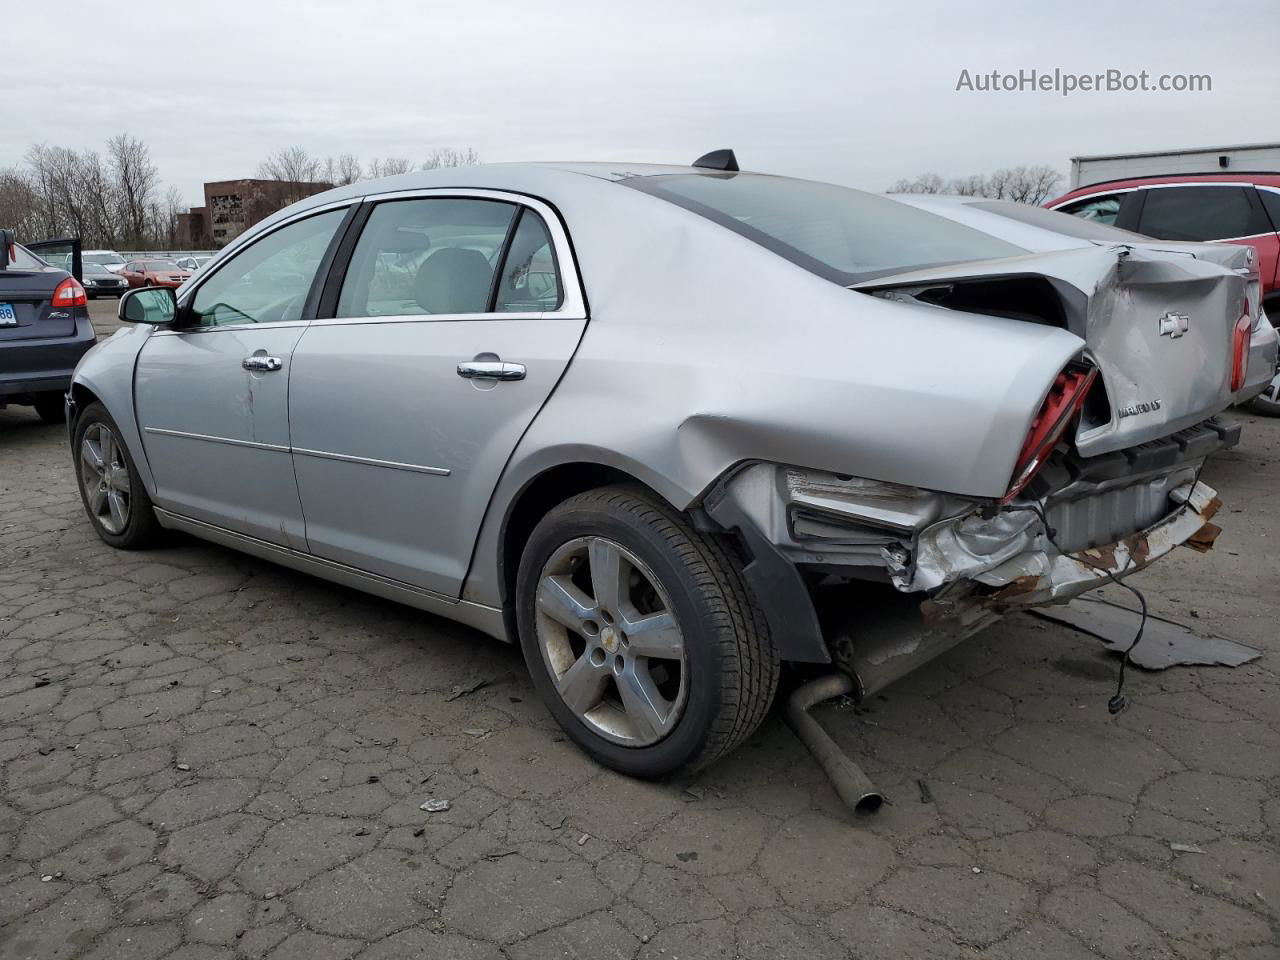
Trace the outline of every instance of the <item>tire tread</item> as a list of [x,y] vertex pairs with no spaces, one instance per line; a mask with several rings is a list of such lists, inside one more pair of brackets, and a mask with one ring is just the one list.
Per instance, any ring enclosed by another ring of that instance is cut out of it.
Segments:
[[730,753],[753,733],[769,712],[779,679],[780,662],[762,611],[754,600],[742,574],[742,564],[728,536],[699,533],[688,522],[683,515],[639,486],[602,487],[574,496],[557,507],[567,510],[582,506],[607,507],[627,515],[660,536],[685,567],[708,613],[720,659],[725,666],[720,675],[721,708],[700,751],[685,764],[689,772],[709,765]]

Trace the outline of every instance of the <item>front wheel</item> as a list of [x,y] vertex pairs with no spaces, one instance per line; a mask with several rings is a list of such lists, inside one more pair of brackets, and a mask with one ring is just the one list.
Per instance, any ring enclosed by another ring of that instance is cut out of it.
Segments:
[[744,584],[738,559],[725,539],[696,533],[679,513],[640,487],[614,486],[582,493],[557,506],[537,525],[522,555],[517,583],[517,616],[522,650],[539,694],[563,729],[581,748],[604,764],[632,776],[655,778],[706,766],[732,750],[756,729],[770,707],[777,684],[779,662],[763,616]]
[[160,529],[149,496],[139,476],[134,463],[120,436],[119,429],[102,405],[96,402],[86,407],[76,424],[73,449],[79,490],[86,513],[101,539],[110,545],[122,549],[139,549],[153,544],[159,539]]

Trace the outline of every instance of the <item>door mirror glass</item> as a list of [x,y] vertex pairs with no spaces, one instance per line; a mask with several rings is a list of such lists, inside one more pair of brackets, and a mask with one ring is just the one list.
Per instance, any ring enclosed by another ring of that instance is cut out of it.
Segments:
[[144,287],[131,290],[124,294],[120,301],[118,315],[120,320],[132,323],[144,323],[154,325],[163,325],[171,323],[176,315],[176,302],[173,289],[166,287]]

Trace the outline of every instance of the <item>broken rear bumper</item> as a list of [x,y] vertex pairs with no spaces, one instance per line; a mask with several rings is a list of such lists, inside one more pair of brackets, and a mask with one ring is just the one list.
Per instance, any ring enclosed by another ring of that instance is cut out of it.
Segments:
[[1108,581],[1139,571],[1181,544],[1207,550],[1218,531],[1210,522],[1220,505],[1214,490],[1197,478],[1206,456],[1238,441],[1239,427],[1213,419],[1156,442],[1090,459],[1064,455],[1046,467],[1035,491],[1008,505],[863,479],[759,462],[745,465],[718,484],[703,506],[719,528],[739,531],[751,560],[745,571],[785,660],[848,662],[850,649],[892,651],[874,664],[862,662],[857,673],[866,690],[900,676],[913,660],[921,662],[1015,609],[1063,603]]
[[[1028,531],[1027,547],[993,565],[991,557],[970,553],[960,547],[952,529],[940,526],[921,537],[914,581],[945,576],[942,590],[930,599],[925,616],[935,618],[962,614],[966,608],[978,607],[1003,612],[1011,609],[1064,602],[1100,586],[1113,577],[1122,578],[1139,571],[1183,543],[1203,551],[1210,548],[1219,531],[1210,521],[1222,504],[1214,490],[1203,482],[1191,481],[1174,488],[1168,495],[1174,509],[1158,522],[1134,534],[1108,544],[1071,552],[1060,552],[1044,530],[1038,514],[1031,512],[1035,531]],[[913,589],[903,570],[893,577],[899,589]]]

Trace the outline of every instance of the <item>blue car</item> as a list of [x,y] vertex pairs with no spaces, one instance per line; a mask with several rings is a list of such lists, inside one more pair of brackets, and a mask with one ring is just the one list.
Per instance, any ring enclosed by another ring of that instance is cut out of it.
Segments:
[[13,240],[11,231],[0,231],[0,409],[9,404],[31,404],[45,422],[56,423],[64,420],[64,395],[70,385],[72,373],[82,355],[97,341],[89,316],[85,289],[72,273],[54,266]]

